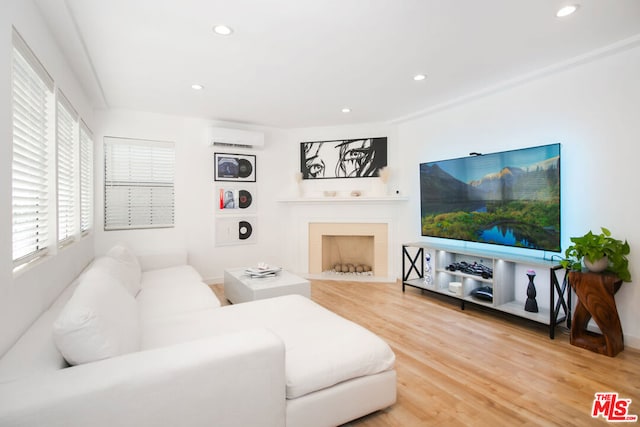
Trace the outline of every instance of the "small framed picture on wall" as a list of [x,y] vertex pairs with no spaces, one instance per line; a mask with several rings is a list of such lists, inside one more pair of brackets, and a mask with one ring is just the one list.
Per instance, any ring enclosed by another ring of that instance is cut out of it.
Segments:
[[214,153],[214,181],[246,182],[256,182],[256,155],[223,153]]
[[238,183],[234,184],[228,183],[226,184],[218,184],[215,188],[215,199],[216,211],[228,214],[244,214],[256,212],[256,192],[255,190],[256,184]]
[[226,217],[224,216],[216,218],[215,238],[216,246],[240,245],[247,244],[253,244],[257,243],[257,220],[256,216],[236,216]]

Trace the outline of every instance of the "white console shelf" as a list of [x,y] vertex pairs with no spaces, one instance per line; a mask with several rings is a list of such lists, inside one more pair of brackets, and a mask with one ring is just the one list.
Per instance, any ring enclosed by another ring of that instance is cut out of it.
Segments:
[[[550,326],[550,338],[554,337],[555,326],[560,322],[570,318],[570,294],[565,280],[558,282],[556,275],[556,271],[561,271],[555,262],[538,258],[499,252],[474,250],[453,246],[419,242],[403,244],[402,262],[403,274],[402,288],[404,293],[405,285],[458,299],[463,310],[465,303],[472,303]],[[523,298],[517,299],[516,283],[521,287],[525,278],[515,274],[517,270],[525,270],[529,268],[537,268],[540,273],[548,271],[550,276],[541,273],[535,283],[537,288],[549,286],[550,299],[549,304],[538,302],[539,312],[525,311]],[[470,264],[476,263],[491,269],[493,274],[484,276],[450,269],[450,266],[463,262]],[[493,297],[491,301],[481,299],[472,295],[473,289],[488,285],[492,290]],[[451,282],[459,282],[463,285],[458,293],[449,289]]]

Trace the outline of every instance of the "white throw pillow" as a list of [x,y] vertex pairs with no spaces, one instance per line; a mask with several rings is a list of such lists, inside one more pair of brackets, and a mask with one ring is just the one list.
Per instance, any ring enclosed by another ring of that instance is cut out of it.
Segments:
[[133,297],[137,296],[141,289],[141,272],[132,263],[128,263],[109,256],[103,256],[95,259],[89,270],[94,270],[99,271],[116,279],[119,285],[124,287]]
[[69,364],[74,365],[91,362],[140,350],[140,326],[136,300],[119,283],[113,283],[116,279],[97,270],[89,270],[82,278],[76,290],[59,315],[53,326],[53,336],[58,349]]
[[129,248],[122,244],[117,244],[108,251],[106,255],[122,263],[127,270],[127,277],[123,284],[129,289],[134,297],[140,290],[140,285],[142,273],[141,266],[138,259],[135,255]]

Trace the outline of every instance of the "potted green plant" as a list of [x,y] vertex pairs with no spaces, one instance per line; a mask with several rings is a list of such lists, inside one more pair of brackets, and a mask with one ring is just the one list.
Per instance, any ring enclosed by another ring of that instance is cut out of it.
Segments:
[[606,270],[616,274],[621,279],[626,282],[630,282],[631,278],[629,269],[627,256],[630,252],[630,247],[627,241],[623,241],[611,237],[611,233],[606,227],[601,227],[601,233],[595,234],[591,231],[580,237],[573,237],[570,239],[572,243],[565,251],[565,257],[560,263],[566,269],[578,271],[582,270],[582,261],[590,271],[598,271],[596,264],[601,264],[600,271]]

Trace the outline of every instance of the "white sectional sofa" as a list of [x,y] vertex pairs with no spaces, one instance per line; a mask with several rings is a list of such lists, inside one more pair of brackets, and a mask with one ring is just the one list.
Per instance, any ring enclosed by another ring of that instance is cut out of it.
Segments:
[[287,296],[223,307],[195,270],[186,263],[186,253],[136,257],[124,246],[116,246],[106,256],[97,258],[55,301],[0,360],[0,426],[335,426],[391,405],[396,399],[395,356],[387,344],[374,334],[300,296]]

